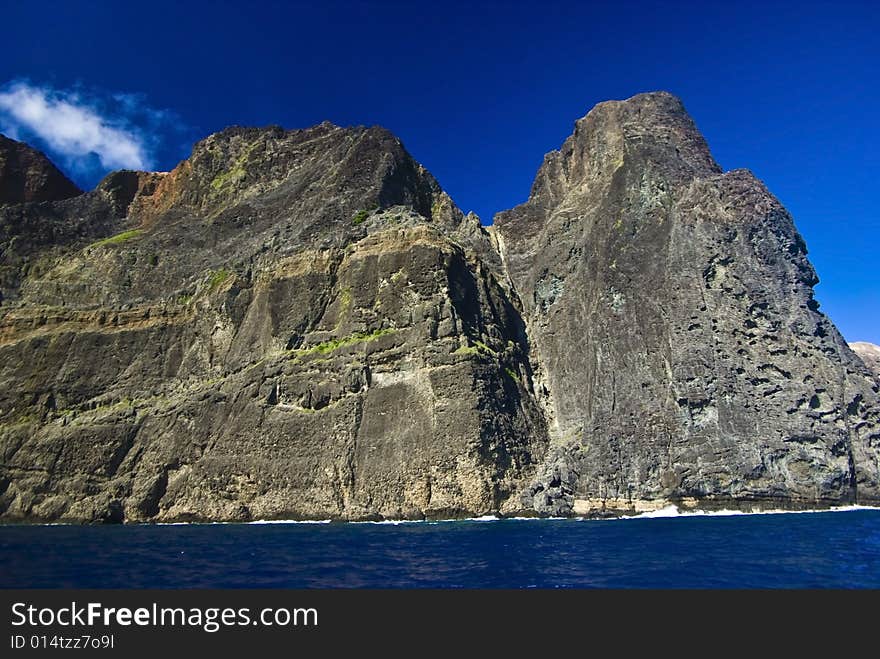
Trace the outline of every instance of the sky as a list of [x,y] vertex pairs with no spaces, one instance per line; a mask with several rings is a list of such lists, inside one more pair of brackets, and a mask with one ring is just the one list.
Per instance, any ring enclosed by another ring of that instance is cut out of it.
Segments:
[[559,146],[594,103],[662,89],[680,96],[724,169],[749,167],[792,212],[820,278],[816,297],[847,339],[880,343],[880,269],[877,264],[880,229],[880,135],[876,123],[880,97],[880,2],[673,2],[373,2],[154,2],[144,3],[0,0],[0,15],[6,27],[0,49],[0,131],[41,148],[82,187],[90,188],[109,170],[121,168],[170,169],[190,153],[194,141],[232,124],[300,128],[329,120],[341,125],[382,125],[395,133],[465,211],[474,210],[488,224],[495,213],[525,201],[543,154]]

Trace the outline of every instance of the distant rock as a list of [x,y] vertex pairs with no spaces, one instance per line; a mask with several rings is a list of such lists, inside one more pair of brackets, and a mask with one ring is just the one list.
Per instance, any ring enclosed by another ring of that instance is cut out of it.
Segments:
[[25,144],[0,135],[0,204],[31,202],[56,201],[80,195],[82,191],[73,183],[42,153]]
[[860,357],[867,367],[880,377],[880,346],[867,342],[855,342],[848,345]]

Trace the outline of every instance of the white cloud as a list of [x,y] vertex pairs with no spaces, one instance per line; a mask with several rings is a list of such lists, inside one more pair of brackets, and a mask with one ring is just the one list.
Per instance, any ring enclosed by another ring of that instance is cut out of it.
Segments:
[[161,118],[164,113],[139,106],[140,97],[121,93],[108,98],[116,103],[114,108],[94,97],[87,97],[78,92],[64,92],[23,82],[14,82],[0,89],[0,125],[7,134],[21,136],[34,135],[72,168],[82,170],[94,167],[96,155],[103,169],[150,169],[154,164],[149,150],[150,139],[132,120],[147,118],[147,124]]

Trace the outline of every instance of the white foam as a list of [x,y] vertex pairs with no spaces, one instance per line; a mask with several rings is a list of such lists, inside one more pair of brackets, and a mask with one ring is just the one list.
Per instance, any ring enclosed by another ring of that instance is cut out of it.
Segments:
[[615,520],[624,519],[667,518],[707,516],[717,516],[722,517],[729,516],[752,515],[797,514],[839,512],[849,512],[863,510],[880,510],[880,507],[871,506],[853,505],[840,506],[821,509],[795,510],[776,509],[747,511],[723,509],[717,510],[682,510],[673,504],[657,510],[634,515],[610,518]]
[[[140,524],[131,524],[125,526],[177,526],[200,525],[234,525],[238,524],[255,525],[324,525],[334,523],[346,524],[405,525],[427,524],[432,525],[463,522],[532,521],[592,521],[601,522],[640,519],[697,517],[706,516],[725,516],[826,513],[831,512],[880,511],[880,506],[851,505],[839,506],[821,509],[795,510],[776,509],[747,511],[722,509],[718,510],[682,510],[671,504],[663,508],[634,515],[624,515],[613,517],[500,517],[491,514],[472,518],[454,518],[430,520],[371,520],[347,522],[329,519],[319,520],[256,520],[248,522],[160,522]],[[37,526],[81,526],[77,523],[55,522],[34,525]]]
[[237,525],[241,524],[248,525],[269,525],[280,524],[284,525],[305,524],[309,525],[318,524],[328,524],[334,521],[329,519],[323,520],[255,520],[246,522],[226,521],[222,521],[208,522],[204,521],[186,522],[151,522],[140,524],[127,524],[124,526],[184,526],[195,525],[199,526],[220,525]]
[[386,519],[384,520],[366,520],[347,522],[349,524],[360,524],[383,525],[391,525],[395,526],[399,525],[416,524],[431,523],[427,520],[396,520]]
[[436,524],[458,522],[489,522],[498,521],[502,519],[495,515],[484,515],[484,516],[469,518],[428,519],[414,520],[393,520],[389,519],[381,520],[369,520],[348,522],[354,524],[396,525],[425,524],[433,525]]
[[[863,510],[871,510],[880,511],[880,507],[874,506],[852,505],[840,506],[822,509],[798,510],[789,510],[781,509],[748,511],[727,509],[713,510],[682,510],[673,503],[663,508],[634,515],[625,515],[604,518],[586,517],[500,517],[493,514],[469,518],[454,518],[430,520],[369,520],[339,523],[354,524],[391,525],[391,526],[424,524],[429,525],[445,524],[461,522],[474,522],[521,521],[531,522],[538,521],[609,521],[658,518],[709,517],[782,514],[797,514],[858,511]],[[327,524],[333,520],[309,521],[296,521],[273,520],[249,522],[249,524]]]
[[246,523],[248,524],[259,525],[282,524],[329,524],[334,520],[328,519],[323,520],[255,520]]

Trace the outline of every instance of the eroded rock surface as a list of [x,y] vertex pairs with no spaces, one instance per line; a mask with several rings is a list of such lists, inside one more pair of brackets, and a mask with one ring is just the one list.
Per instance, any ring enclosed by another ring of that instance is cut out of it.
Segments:
[[55,205],[4,207],[4,303],[0,320],[0,394],[4,518],[8,519],[143,520],[294,518],[340,519],[450,517],[496,511],[542,454],[547,443],[541,414],[530,394],[530,372],[522,322],[507,293],[479,255],[493,251],[476,217],[465,217],[392,135],[381,129],[343,129],[326,124],[304,131],[229,129],[196,145],[193,156],[167,175],[125,172],[110,175],[94,192]]
[[760,181],[745,169],[722,173],[678,98],[659,92],[599,105],[580,121],[562,149],[546,156],[527,203],[496,217],[496,232],[508,272],[522,302],[553,446],[540,477],[523,495],[540,511],[560,513],[628,509],[643,501],[699,501],[706,505],[792,505],[880,499],[878,387],[815,301],[812,288],[818,281],[791,217]]

